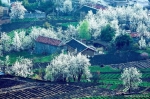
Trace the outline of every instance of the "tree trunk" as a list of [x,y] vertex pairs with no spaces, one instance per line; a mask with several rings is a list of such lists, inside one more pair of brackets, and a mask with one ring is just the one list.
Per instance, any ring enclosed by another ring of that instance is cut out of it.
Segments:
[[5,73],[6,69],[6,65],[4,65],[3,70],[4,75],[6,75],[6,71]]
[[74,83],[76,80],[76,79],[74,75],[73,76]]
[[129,88],[129,95],[131,92],[131,88]]
[[78,77],[78,82],[80,82],[82,74],[79,74]]
[[65,83],[66,81],[66,77],[65,76],[63,80],[64,80]]
[[129,95],[131,92],[131,78],[130,76],[130,80],[129,91]]

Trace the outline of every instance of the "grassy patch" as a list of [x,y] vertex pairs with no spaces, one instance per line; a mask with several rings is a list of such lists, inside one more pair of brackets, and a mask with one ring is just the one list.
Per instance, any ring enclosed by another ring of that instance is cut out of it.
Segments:
[[144,50],[145,49],[141,50],[143,49],[140,50],[135,51],[139,53],[140,53],[140,54],[144,52],[148,53],[150,56],[150,48],[149,47]]
[[95,96],[87,97],[77,98],[80,99],[150,99],[147,97],[150,97],[150,94],[136,94],[138,95],[133,95],[121,96],[123,95],[117,96]]
[[113,73],[115,74],[100,74],[100,78],[103,79],[116,79],[120,78],[121,73],[120,75],[119,73],[117,74]]
[[145,87],[150,87],[150,82],[142,82],[140,85],[140,86]]
[[114,84],[119,85],[117,84],[122,84],[122,81],[118,79],[107,79],[103,80],[98,81],[105,84]]
[[38,62],[42,63],[45,62],[50,62],[56,55],[55,54],[44,56],[46,55],[41,55],[33,54],[31,55],[29,51],[23,51],[19,52],[14,52],[8,53],[2,57],[0,57],[1,60],[5,60],[5,58],[8,54],[10,58],[10,65],[14,64],[18,57],[22,57],[32,59],[34,63]]
[[40,62],[39,63],[49,62],[56,56],[54,55],[47,55],[49,56],[36,57],[34,58],[34,62],[36,63]]
[[29,55],[31,54],[27,51],[22,51],[20,52],[14,52],[8,53],[2,57],[0,57],[1,61],[2,59],[3,61],[8,54],[10,59],[10,64],[14,64],[18,57],[31,58],[33,57],[33,55]]
[[69,27],[67,26],[72,25],[76,27],[78,24],[78,22],[70,22],[66,23],[62,23],[61,26],[64,27]]
[[115,84],[110,87],[111,90],[115,90],[118,86],[118,84]]

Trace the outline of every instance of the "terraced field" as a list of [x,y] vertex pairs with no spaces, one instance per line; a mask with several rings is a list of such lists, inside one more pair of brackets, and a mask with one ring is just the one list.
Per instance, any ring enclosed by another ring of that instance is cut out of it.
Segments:
[[[128,63],[111,65],[102,67],[98,66],[91,66],[90,69],[93,75],[93,77],[90,82],[88,82],[83,79],[82,82],[58,83],[41,81],[22,79],[21,79],[17,77],[0,77],[0,99],[5,99],[6,97],[9,99],[38,99],[36,98],[41,99],[41,98],[48,99],[108,99],[112,98],[119,99],[147,99],[150,95],[150,69],[149,65],[150,61],[146,60],[147,61],[132,62]],[[137,66],[138,68],[142,73],[142,81],[144,81],[140,84],[139,89],[133,90],[132,89],[132,94],[125,93],[123,92],[124,88],[120,79],[120,74],[121,76],[122,69],[130,66]],[[96,77],[97,82],[93,82]],[[124,95],[121,94],[124,93]],[[140,64],[145,64],[143,65]]]

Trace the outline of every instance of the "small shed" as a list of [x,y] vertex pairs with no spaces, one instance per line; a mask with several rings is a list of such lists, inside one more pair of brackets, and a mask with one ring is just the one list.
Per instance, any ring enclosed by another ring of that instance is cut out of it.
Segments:
[[97,11],[97,9],[92,7],[91,7],[87,5],[84,5],[79,9],[76,11],[81,12],[88,13],[88,11],[92,11],[95,15]]
[[60,52],[62,48],[61,43],[61,41],[56,39],[46,37],[40,36],[35,40],[35,48],[34,52],[38,54],[51,54]]
[[0,6],[0,18],[4,17],[8,17],[9,15],[9,8],[8,7],[4,7]]
[[102,48],[106,49],[111,45],[108,43],[103,41],[97,40],[98,41],[93,41],[93,46],[97,48],[103,47]]
[[94,48],[94,47],[87,46],[87,45],[73,38],[72,37],[72,41],[71,39],[70,41],[66,43],[67,47],[67,49],[69,52],[73,52],[77,51],[77,53],[80,53],[84,55],[90,56],[94,56],[96,51]]

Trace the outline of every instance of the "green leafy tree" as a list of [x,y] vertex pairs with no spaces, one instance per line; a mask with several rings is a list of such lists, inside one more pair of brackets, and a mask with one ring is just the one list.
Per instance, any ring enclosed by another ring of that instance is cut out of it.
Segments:
[[133,41],[131,37],[129,35],[125,34],[124,35],[120,35],[116,37],[115,42],[115,46],[116,44],[117,49],[121,49],[127,47],[125,48],[129,48],[129,45],[130,47]]
[[40,10],[46,13],[47,14],[51,12],[52,12],[54,5],[52,1],[41,1],[40,5],[38,5],[38,10]]
[[23,2],[24,7],[25,6],[29,4],[28,0],[22,0]]
[[35,10],[39,10],[46,13],[47,14],[51,12],[52,12],[52,10],[54,6],[53,2],[51,1],[41,0],[37,0],[35,3],[35,0],[22,0],[23,2],[23,4],[28,11],[34,12]]
[[133,67],[128,67],[130,68],[126,68],[124,69],[122,74],[121,75],[121,79],[123,82],[123,84],[125,87],[124,91],[129,91],[130,94],[132,89],[137,89],[139,85],[142,81],[141,79],[142,77],[142,73],[140,73],[140,72],[137,68]]
[[105,26],[101,31],[100,39],[103,41],[110,42],[113,38],[115,35],[115,29],[113,29],[109,24]]
[[89,23],[88,22],[84,20],[84,21],[81,22],[79,26],[79,36],[81,39],[90,40],[91,39],[91,35],[89,31]]
[[32,3],[26,2],[28,1],[23,1],[23,4],[25,8],[29,11],[34,12],[36,10],[38,6],[38,2]]

